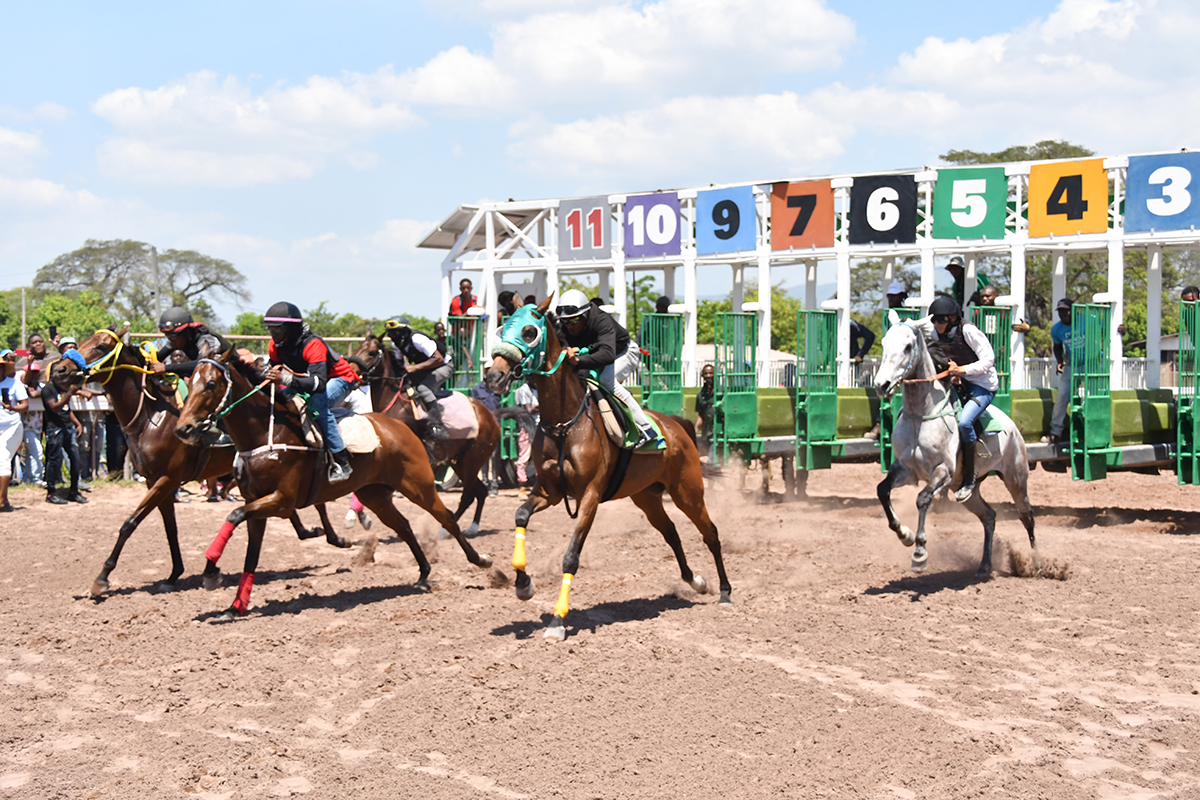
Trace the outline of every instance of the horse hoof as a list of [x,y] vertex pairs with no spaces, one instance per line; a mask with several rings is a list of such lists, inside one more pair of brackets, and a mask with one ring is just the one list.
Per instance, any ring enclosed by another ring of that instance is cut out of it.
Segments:
[[914,553],[911,563],[911,568],[913,572],[918,573],[924,572],[928,564],[928,556],[926,552],[922,552],[918,553]]
[[906,526],[902,525],[897,533],[899,540],[907,547],[913,546],[916,540],[915,532]]
[[421,578],[414,584],[414,588],[421,593],[431,593],[432,590],[430,585],[425,578]]
[[94,582],[90,591],[92,597],[99,597],[106,593],[109,589],[109,583],[107,580],[98,578]]
[[158,584],[155,588],[155,593],[170,593],[176,591],[179,587],[178,582],[173,580],[168,579]]
[[730,594],[730,590],[725,590],[721,592],[720,599],[718,605],[723,606],[732,606],[732,603]]
[[535,590],[534,580],[525,572],[519,572],[516,579],[515,586],[515,590],[517,598],[524,601],[530,600],[534,596]]
[[561,642],[565,640],[566,636],[565,626],[561,617],[555,616],[544,633],[543,638],[555,640]]
[[221,575],[219,571],[212,574],[206,572],[203,577],[203,587],[208,591],[213,591],[219,588]]
[[493,565],[493,560],[489,555],[483,554],[478,554],[477,557],[476,566],[483,568],[489,568]]
[[213,618],[213,622],[218,623],[228,623],[235,620],[242,615],[237,609],[230,607],[220,614]]
[[331,537],[327,535],[327,543],[337,548],[344,549],[351,548],[352,544],[349,540],[344,537],[335,535]]
[[347,529],[352,529],[357,521],[357,514],[352,510],[346,512],[344,527]]
[[440,540],[446,540],[451,538],[451,536],[447,530],[443,527],[438,530],[436,534],[436,538]]
[[700,594],[704,594],[708,593],[708,587],[706,582],[702,577],[698,576],[694,576],[690,584],[693,590]]

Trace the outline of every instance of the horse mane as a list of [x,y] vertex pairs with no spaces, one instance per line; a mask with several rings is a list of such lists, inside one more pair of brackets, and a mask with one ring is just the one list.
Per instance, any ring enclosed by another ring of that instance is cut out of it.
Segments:
[[[252,385],[256,385],[263,381],[263,371],[253,364],[249,364],[245,362],[235,354],[228,362],[229,366],[236,371]],[[206,348],[201,350],[201,358],[210,358],[213,356],[206,354]]]

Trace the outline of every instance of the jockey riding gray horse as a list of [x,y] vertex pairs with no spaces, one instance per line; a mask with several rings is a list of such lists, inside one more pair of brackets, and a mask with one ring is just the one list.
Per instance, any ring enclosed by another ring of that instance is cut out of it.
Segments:
[[[916,545],[912,558],[912,570],[922,573],[927,565],[925,517],[933,498],[950,490],[959,476],[960,435],[952,389],[942,381],[952,374],[964,374],[951,358],[951,367],[939,375],[926,339],[935,339],[938,333],[931,317],[903,323],[893,311],[890,315],[891,326],[884,338],[882,361],[876,376],[876,390],[884,402],[903,386],[903,409],[892,434],[894,458],[887,475],[876,489],[891,528],[906,546]],[[1011,495],[1028,534],[1031,547],[1036,548],[1033,516],[1027,492],[1029,469],[1024,441],[1014,422],[1002,411],[993,407],[987,410],[991,418],[987,433],[973,444],[977,450],[967,470],[984,478],[993,471],[1000,476]],[[995,511],[982,497],[972,474],[962,475],[961,501],[984,525],[984,547],[978,575],[991,575]],[[916,499],[919,512],[918,528],[915,534],[897,519],[889,497],[893,488],[919,482],[926,483]],[[989,345],[982,357],[994,359]]]

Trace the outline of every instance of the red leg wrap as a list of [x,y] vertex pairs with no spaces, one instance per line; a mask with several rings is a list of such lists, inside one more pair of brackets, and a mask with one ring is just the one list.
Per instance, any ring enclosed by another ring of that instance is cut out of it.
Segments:
[[244,614],[248,609],[250,596],[254,579],[254,573],[243,573],[233,605],[233,608],[240,614]]
[[214,563],[218,562],[235,528],[233,523],[226,521],[221,527],[217,535],[205,553],[207,559]]

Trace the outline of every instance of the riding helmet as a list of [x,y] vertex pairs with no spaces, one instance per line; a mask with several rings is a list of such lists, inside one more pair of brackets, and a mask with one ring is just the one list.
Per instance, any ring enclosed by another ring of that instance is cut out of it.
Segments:
[[277,326],[282,326],[284,333],[284,341],[294,341],[301,335],[303,321],[300,309],[293,303],[281,301],[272,305],[264,316],[263,321],[265,326],[269,328]]
[[959,316],[961,312],[958,302],[953,298],[947,295],[938,295],[932,302],[928,310],[932,316]]
[[574,319],[584,317],[592,307],[590,301],[582,291],[577,289],[572,289],[563,293],[559,298],[556,313],[560,319]]
[[183,307],[175,306],[164,311],[160,317],[158,325],[158,329],[164,333],[176,333],[195,323],[192,315]]

